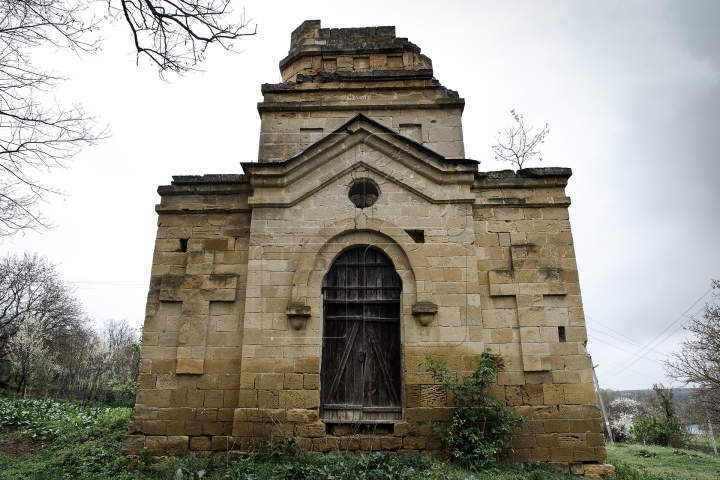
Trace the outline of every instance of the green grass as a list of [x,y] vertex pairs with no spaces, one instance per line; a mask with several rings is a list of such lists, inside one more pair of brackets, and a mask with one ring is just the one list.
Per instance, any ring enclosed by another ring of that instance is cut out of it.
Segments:
[[607,446],[608,456],[608,462],[616,466],[618,477],[630,480],[715,480],[720,478],[720,457],[695,451],[674,449],[669,447],[647,446],[631,444],[616,444]]
[[152,461],[150,452],[146,452],[140,462],[129,462],[121,451],[121,441],[127,430],[130,414],[130,408],[100,406],[14,398],[0,398],[0,420],[2,427],[0,434],[0,479],[173,479],[240,479],[244,480],[287,479],[361,479],[372,480],[379,479],[417,480],[434,479],[563,480],[569,477],[547,470],[543,465],[513,464],[500,464],[479,472],[470,472],[450,463],[420,455],[396,456],[380,453],[367,455],[313,454],[297,454],[286,448],[274,448],[228,464],[222,456],[206,458],[180,457],[157,462]]
[[[399,456],[377,453],[369,455],[297,454],[285,448],[276,448],[250,456],[228,464],[222,456],[206,458],[180,457],[153,463],[148,452],[140,462],[129,462],[121,451],[121,441],[127,430],[130,414],[129,408],[54,402],[45,400],[31,400],[0,398],[0,479],[131,479],[208,480],[231,479],[249,480],[290,479],[377,480],[381,479],[418,480],[440,479],[445,480],[566,480],[573,478],[550,471],[541,465],[523,464],[498,464],[479,472],[463,470],[454,464],[418,455]],[[713,456],[682,450],[677,453],[671,448],[618,445],[608,447],[610,462],[619,467],[617,480],[720,479],[720,460]]]

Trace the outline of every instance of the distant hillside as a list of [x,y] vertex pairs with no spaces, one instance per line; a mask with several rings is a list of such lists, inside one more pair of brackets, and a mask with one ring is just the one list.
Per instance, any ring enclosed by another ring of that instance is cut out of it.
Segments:
[[[646,396],[653,391],[647,389],[643,390],[632,390],[614,391],[614,395],[621,397],[633,398]],[[689,398],[694,389],[692,388],[674,388],[672,390],[677,401],[682,402],[686,402]]]

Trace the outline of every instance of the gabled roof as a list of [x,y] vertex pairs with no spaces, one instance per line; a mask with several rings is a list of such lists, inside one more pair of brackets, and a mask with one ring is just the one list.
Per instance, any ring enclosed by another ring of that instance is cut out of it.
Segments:
[[[479,161],[465,159],[448,159],[434,151],[390,129],[362,114],[357,114],[339,128],[294,156],[282,162],[245,162],[241,164],[255,192],[249,203],[259,205],[292,205],[303,199],[356,168],[364,168],[380,175],[391,174],[387,178],[433,203],[466,203],[474,200],[468,189],[473,184]],[[377,153],[393,163],[381,165],[369,157],[361,156],[349,161],[345,154],[359,146]],[[439,190],[434,189],[432,194],[426,187],[415,188],[420,176],[432,184],[445,186]],[[396,178],[392,171],[404,173]],[[346,158],[338,164],[339,158]]]

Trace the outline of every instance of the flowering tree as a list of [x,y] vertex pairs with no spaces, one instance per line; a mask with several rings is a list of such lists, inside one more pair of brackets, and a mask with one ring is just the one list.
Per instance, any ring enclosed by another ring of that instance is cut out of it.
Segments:
[[48,334],[41,320],[32,316],[27,316],[7,344],[7,355],[11,365],[11,370],[17,380],[17,392],[21,392],[24,397],[27,392],[28,384],[47,385],[47,378],[51,376],[54,367],[48,345]]

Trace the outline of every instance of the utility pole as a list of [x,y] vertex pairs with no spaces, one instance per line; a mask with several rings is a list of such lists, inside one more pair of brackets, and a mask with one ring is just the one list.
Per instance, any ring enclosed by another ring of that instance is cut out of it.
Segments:
[[[595,368],[600,365],[598,364],[592,366],[594,382],[596,393],[601,409],[603,417],[604,422],[608,432],[608,443],[614,443],[613,438],[612,432],[608,416],[607,415],[602,397],[600,390],[599,383],[595,370]],[[590,360],[592,365],[592,360],[589,354]]]
[[713,431],[712,426],[709,415],[708,415],[706,411],[706,417],[707,415],[709,433],[711,438],[714,452],[715,455],[718,456],[718,453],[716,444]]

